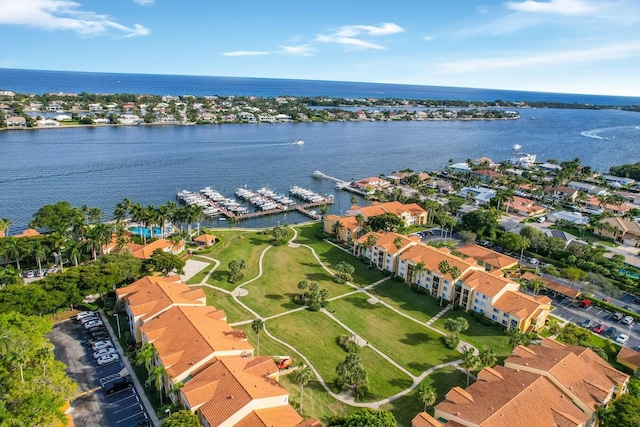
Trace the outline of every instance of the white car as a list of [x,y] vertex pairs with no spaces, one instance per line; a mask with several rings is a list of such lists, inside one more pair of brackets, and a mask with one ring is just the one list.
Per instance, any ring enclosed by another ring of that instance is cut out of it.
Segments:
[[88,315],[81,318],[79,321],[84,324],[85,323],[94,320],[100,320],[100,318],[97,314],[93,313],[93,314]]
[[76,317],[77,320],[81,320],[86,317],[97,316],[96,312],[92,311],[84,311],[79,313],[78,313]]
[[615,339],[616,342],[622,344],[624,344],[628,339],[629,338],[628,335],[624,334],[619,334]]
[[113,347],[107,347],[99,350],[95,351],[93,355],[94,359],[97,359],[103,356],[117,353],[117,350]]
[[103,322],[100,320],[94,320],[84,324],[85,329],[89,329],[98,326],[104,326]]
[[113,342],[112,344],[111,340],[106,340],[102,341],[99,341],[94,344],[93,343],[92,349],[95,351],[99,350],[104,348],[113,347]]
[[111,353],[113,354],[104,355],[98,358],[97,361],[98,365],[103,365],[114,362],[119,359],[119,355],[116,353]]
[[634,321],[634,318],[631,316],[626,316],[622,319],[621,323],[627,325],[632,325]]

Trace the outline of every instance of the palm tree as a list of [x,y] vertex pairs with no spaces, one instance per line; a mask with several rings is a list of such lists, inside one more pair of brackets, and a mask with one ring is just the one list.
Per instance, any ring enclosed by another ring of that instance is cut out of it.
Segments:
[[358,203],[358,198],[355,196],[351,196],[350,201],[352,206],[356,206]]
[[483,350],[479,351],[478,358],[479,365],[483,367],[490,367],[494,366],[497,362],[497,357],[494,349],[490,349],[484,348]]
[[[184,382],[180,381],[174,384],[173,384],[170,390],[170,394],[172,397],[172,401],[173,399],[175,405],[175,399],[179,399],[180,391],[184,386]],[[181,406],[181,401],[180,404]]]
[[370,262],[369,266],[371,267],[371,266],[373,262],[373,247],[377,244],[378,238],[373,234],[369,234],[365,240],[364,244],[369,250],[370,254]]
[[421,401],[424,405],[424,412],[426,412],[428,406],[430,406],[434,404],[437,398],[437,393],[434,387],[426,384],[422,384],[418,390],[418,395]]
[[132,220],[140,225],[139,230],[140,237],[146,245],[146,233],[143,233],[143,227],[146,226],[147,218],[147,214],[146,210],[143,206],[138,203],[134,203],[130,206],[129,210]]
[[362,235],[363,227],[364,223],[365,224],[366,220],[365,216],[362,213],[358,213],[355,217],[356,223],[357,221],[359,231],[357,237],[360,237],[361,233]]
[[[442,260],[438,265],[438,269],[441,274],[441,275],[444,280],[444,276],[448,273],[450,273],[451,267],[447,260]],[[441,299],[440,304],[441,306],[444,298],[444,292],[441,291]]]
[[344,230],[344,225],[338,220],[336,221],[335,221],[332,227],[332,230],[336,238],[339,238],[339,235],[342,230]]
[[20,371],[21,382],[24,383],[24,366],[30,361],[30,357],[27,348],[26,343],[22,343],[20,346],[19,343],[14,343],[19,345],[14,345],[7,355],[7,359],[13,364],[17,365],[19,367]]
[[78,240],[70,239],[65,246],[65,255],[70,259],[74,260],[74,266],[78,267],[78,261],[81,255],[82,243]]
[[155,366],[149,371],[149,375],[145,384],[148,386],[153,385],[156,390],[157,390],[159,394],[160,404],[162,405],[163,388],[164,388],[166,369],[162,366]]
[[467,376],[467,387],[469,387],[469,383],[471,371],[477,367],[479,363],[478,356],[475,355],[475,349],[471,347],[472,348],[465,348],[462,353],[462,362],[460,365],[466,370]]
[[9,259],[13,259],[16,263],[17,270],[21,270],[20,260],[24,255],[27,251],[27,249],[23,239],[19,238],[11,237],[5,240],[3,247],[3,252]]
[[161,229],[161,238],[164,239],[165,237],[165,230],[166,222],[169,216],[169,206],[165,205],[160,205],[156,210],[156,217],[158,221],[159,225]]
[[4,233],[4,236],[8,236],[9,230],[9,226],[13,224],[9,219],[5,218],[0,218],[0,233]]
[[135,358],[135,363],[139,366],[144,366],[148,373],[151,369],[152,363],[157,356],[157,351],[155,347],[152,343],[146,342],[141,347],[136,353]]
[[109,243],[111,236],[111,231],[108,225],[103,223],[99,223],[92,226],[89,230],[87,234],[87,246],[91,250],[93,259],[96,260],[98,251],[103,252],[105,246]]
[[260,334],[261,332],[264,328],[264,323],[261,319],[256,319],[251,323],[251,327],[253,331],[257,336],[258,342],[257,350],[257,354],[259,357],[260,343]]
[[301,362],[297,367],[297,368],[292,374],[292,381],[296,384],[300,384],[300,407],[299,411],[301,415],[303,412],[304,386],[306,386],[313,378],[313,373],[311,369],[305,364]]
[[393,243],[397,250],[400,250],[402,246],[403,242],[403,238],[400,236],[399,236],[394,239]]
[[231,228],[234,229],[234,239],[235,237],[235,226],[239,223],[239,219],[237,217],[233,216],[228,218],[228,223]]
[[[454,295],[452,303],[452,305],[455,305],[456,301],[456,295],[458,286],[457,285],[457,281],[459,277],[460,277],[462,273],[459,267],[455,266],[454,266],[449,269],[449,274],[451,275],[452,279],[452,285],[454,289]],[[460,301],[462,296],[462,290],[460,285]]]
[[45,259],[47,255],[50,251],[48,247],[43,244],[41,237],[32,241],[31,246],[31,251],[37,263],[39,272],[39,277],[42,277],[42,269],[41,262]]
[[418,284],[419,279],[420,275],[425,269],[425,264],[423,261],[419,261],[421,262],[416,263],[413,271],[414,273],[414,277],[412,278],[412,282]]
[[540,289],[544,288],[545,284],[542,280],[538,279],[532,279],[529,283],[533,290],[534,296],[537,295]]

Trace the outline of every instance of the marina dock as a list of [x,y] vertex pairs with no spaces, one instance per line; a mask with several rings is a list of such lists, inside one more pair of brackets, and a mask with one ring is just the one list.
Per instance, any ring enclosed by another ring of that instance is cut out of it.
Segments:
[[369,194],[365,191],[361,190],[352,186],[351,183],[332,176],[327,175],[318,170],[313,172],[312,177],[323,180],[327,180],[336,183],[336,187],[337,189],[346,191],[363,196],[364,197]]
[[177,192],[177,199],[184,204],[202,206],[205,215],[209,217],[222,216],[242,220],[295,211],[315,220],[320,220],[322,216],[310,208],[334,203],[333,195],[323,196],[298,186],[292,186],[289,192],[293,196],[305,202],[297,203],[292,199],[282,194],[278,194],[264,187],[255,191],[245,188],[236,189],[235,195],[248,204],[254,207],[255,211],[249,212],[248,208],[242,205],[234,198],[226,198],[218,192],[208,187],[198,192],[184,190]]

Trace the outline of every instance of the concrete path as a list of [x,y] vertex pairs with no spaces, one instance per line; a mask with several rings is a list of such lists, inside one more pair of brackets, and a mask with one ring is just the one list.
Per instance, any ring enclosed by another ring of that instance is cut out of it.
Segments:
[[427,322],[426,323],[427,326],[429,326],[443,315],[453,307],[451,305],[447,305],[447,306],[433,317]]

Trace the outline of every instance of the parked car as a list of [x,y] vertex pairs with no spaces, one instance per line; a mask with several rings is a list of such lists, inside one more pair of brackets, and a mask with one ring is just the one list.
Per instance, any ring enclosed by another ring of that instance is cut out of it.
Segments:
[[117,353],[113,353],[111,354],[105,355],[98,358],[97,361],[98,365],[103,365],[108,364],[114,362],[119,359],[119,355]]
[[635,304],[636,303],[640,303],[640,296],[636,296],[634,299]]
[[103,322],[100,320],[93,320],[93,321],[85,323],[84,325],[85,329],[87,329],[88,330],[97,326],[104,326]]
[[116,349],[112,347],[108,347],[95,351],[93,355],[94,359],[98,359],[100,357],[105,355],[117,353]]
[[624,317],[622,313],[618,312],[615,312],[617,313],[613,313],[610,317],[610,320],[617,322],[621,320]]
[[628,339],[629,338],[628,335],[624,334],[619,334],[615,339],[616,342],[622,344],[624,344]]
[[98,314],[94,313],[91,314],[86,316],[85,316],[80,319],[80,323],[84,323],[83,324],[89,321],[99,319],[99,318]]
[[589,329],[594,327],[594,321],[589,319],[587,319],[585,320],[578,325],[582,327]]
[[609,327],[604,331],[603,336],[605,336],[607,338],[612,338],[617,335],[617,330],[613,327]]
[[595,333],[600,334],[605,330],[605,326],[602,324],[600,323],[598,324],[592,328],[592,331]]
[[133,384],[132,380],[130,376],[125,376],[104,384],[103,387],[107,395],[110,395],[128,388]]
[[632,325],[634,322],[634,318],[631,316],[625,316],[621,321],[622,324],[627,325]]
[[111,338],[107,335],[100,335],[102,336],[97,336],[88,340],[87,342],[88,346],[92,347],[95,344],[99,342],[108,340]]
[[103,341],[99,341],[96,343],[92,345],[92,349],[95,351],[102,349],[102,348],[113,347],[113,343],[109,340],[105,340]]
[[635,312],[634,309],[630,306],[629,305],[625,305],[624,307],[623,305],[623,309],[624,309],[631,312]]
[[96,316],[96,313],[92,311],[85,311],[78,313],[76,317],[77,320],[80,320],[86,317],[91,316]]

